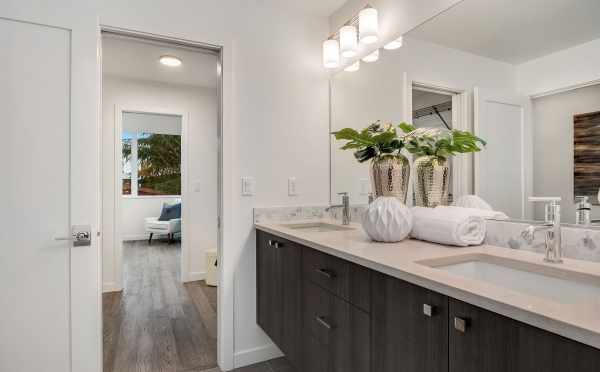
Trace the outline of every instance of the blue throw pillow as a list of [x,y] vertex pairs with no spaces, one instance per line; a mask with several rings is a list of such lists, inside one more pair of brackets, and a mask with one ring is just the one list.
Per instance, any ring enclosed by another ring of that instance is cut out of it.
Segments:
[[181,218],[181,203],[171,204],[164,203],[163,206],[159,219],[159,221],[168,221],[174,219]]

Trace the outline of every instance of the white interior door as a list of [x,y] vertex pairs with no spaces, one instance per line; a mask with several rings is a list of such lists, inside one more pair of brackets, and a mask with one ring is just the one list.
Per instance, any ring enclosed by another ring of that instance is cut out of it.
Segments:
[[519,97],[503,96],[478,88],[474,88],[474,133],[488,142],[484,151],[475,154],[474,177],[474,184],[475,194],[483,198],[495,209],[506,213],[509,217],[521,219],[525,217],[525,198],[528,167],[527,166],[528,158],[525,147],[526,140],[528,136],[526,124],[527,112],[527,106]]
[[0,90],[0,111],[2,115],[2,131],[0,153],[3,165],[3,174],[0,188],[3,201],[0,211],[0,285],[2,289],[0,325],[0,371],[68,371],[70,367],[70,242],[53,240],[56,235],[68,235],[70,228],[70,178],[69,174],[70,144],[70,35],[68,30],[9,20],[0,19],[0,71],[3,89]]

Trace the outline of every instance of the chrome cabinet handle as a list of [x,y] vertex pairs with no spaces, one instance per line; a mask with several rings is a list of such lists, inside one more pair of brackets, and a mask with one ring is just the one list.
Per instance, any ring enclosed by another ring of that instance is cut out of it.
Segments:
[[431,305],[427,304],[423,304],[423,314],[428,317],[432,317],[435,309],[435,307]]
[[282,243],[272,240],[268,240],[268,246],[276,248],[280,248],[282,244]]
[[454,317],[454,328],[458,331],[462,333],[466,333],[468,323],[467,319],[460,318],[458,317]]
[[272,240],[268,240],[268,246],[272,247],[273,245],[273,241]]
[[319,269],[315,269],[316,272],[329,279],[332,279],[336,277],[335,273],[330,270],[322,268],[317,268]]
[[275,241],[273,246],[275,247],[273,248],[279,249],[283,244],[279,242]]
[[325,317],[320,316],[316,316],[315,319],[319,324],[329,330],[333,329],[332,328],[331,324],[328,323],[324,318]]

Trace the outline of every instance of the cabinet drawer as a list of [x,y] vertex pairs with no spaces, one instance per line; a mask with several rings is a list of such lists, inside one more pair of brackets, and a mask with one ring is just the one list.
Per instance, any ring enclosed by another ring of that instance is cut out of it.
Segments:
[[355,264],[321,252],[310,248],[305,247],[303,253],[303,266],[304,278],[335,294],[340,297],[365,311],[370,312],[370,270]]
[[305,351],[305,359],[312,360],[316,357],[319,361],[317,370],[324,370],[334,372],[368,372],[370,368],[370,318],[367,313],[310,282],[304,282],[304,329]]

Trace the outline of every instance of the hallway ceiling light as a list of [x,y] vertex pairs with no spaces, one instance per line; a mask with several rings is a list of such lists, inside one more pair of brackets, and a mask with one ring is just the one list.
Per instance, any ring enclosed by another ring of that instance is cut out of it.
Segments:
[[377,49],[368,55],[362,58],[362,61],[369,63],[370,62],[374,62],[378,60],[379,58],[379,49]]
[[399,48],[402,47],[403,43],[403,38],[401,35],[399,38],[395,40],[390,42],[384,46],[384,49],[389,50],[394,50]]
[[182,63],[181,59],[171,55],[164,55],[160,57],[159,62],[165,66],[174,67],[180,66]]
[[371,7],[367,7],[359,12],[359,38],[360,42],[366,44],[370,44],[374,43],[378,41],[378,13],[376,9]]
[[360,61],[357,61],[355,62],[344,69],[344,71],[349,72],[354,72],[359,70],[360,66]]
[[324,67],[329,68],[335,68],[339,67],[340,61],[340,54],[339,56],[340,49],[338,41],[334,39],[329,39],[323,42],[323,63]]
[[356,27],[351,25],[347,25],[342,27],[339,32],[340,38],[340,48],[342,56],[347,58],[351,58],[356,56],[358,47],[357,32]]

